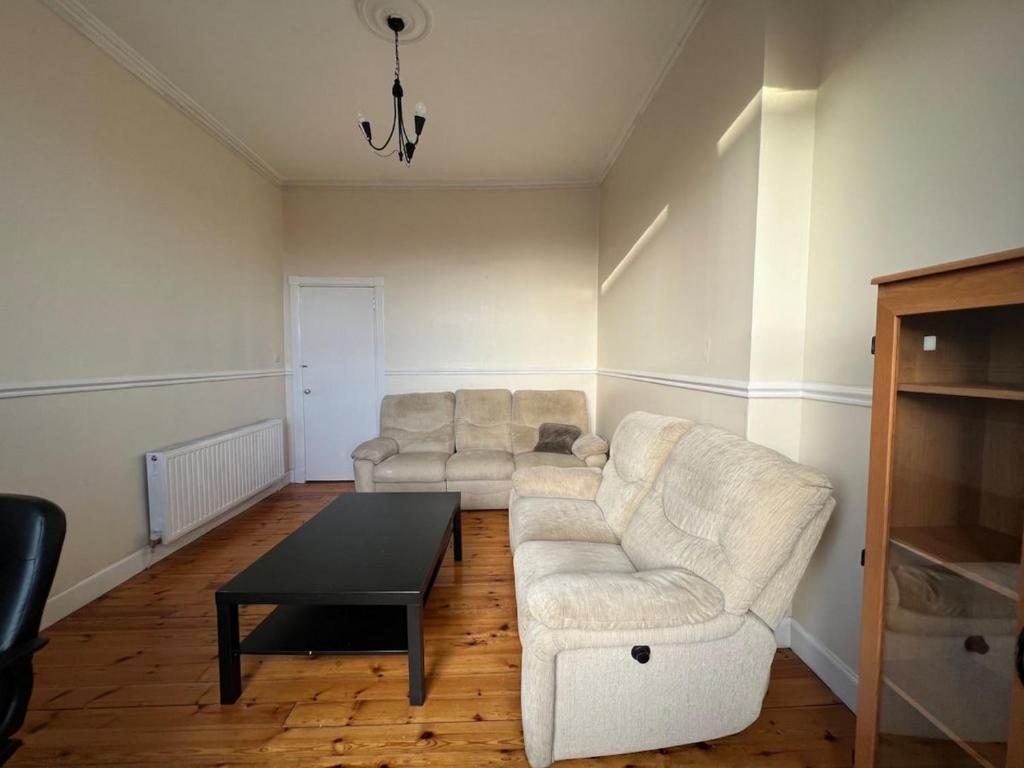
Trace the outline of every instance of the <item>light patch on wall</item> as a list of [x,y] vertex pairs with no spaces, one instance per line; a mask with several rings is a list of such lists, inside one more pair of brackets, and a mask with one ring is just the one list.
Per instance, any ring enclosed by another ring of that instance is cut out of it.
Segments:
[[816,90],[798,90],[767,86],[763,86],[751,99],[718,140],[717,151],[720,157],[724,155],[740,136],[744,134],[753,122],[755,117],[761,114],[762,110],[780,114],[788,112],[796,112],[813,107],[816,96]]
[[775,87],[764,87],[762,90],[764,107],[765,111],[776,114],[795,113],[803,112],[814,107],[817,93],[817,89],[790,89]]
[[756,116],[760,114],[762,102],[762,94],[765,87],[756,92],[750,101],[741,111],[718,140],[716,145],[719,156],[723,156],[741,135],[745,133]]
[[650,242],[667,221],[669,207],[667,204],[659,213],[603,282],[600,289],[601,294],[604,295],[627,268],[631,264]]

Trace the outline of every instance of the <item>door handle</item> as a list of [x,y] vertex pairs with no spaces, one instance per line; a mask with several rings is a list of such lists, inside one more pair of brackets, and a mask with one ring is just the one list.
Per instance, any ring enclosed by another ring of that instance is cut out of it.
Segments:
[[305,388],[303,391],[304,394],[308,395],[311,393],[311,389],[309,388]]
[[1017,673],[1022,685],[1024,685],[1024,629],[1022,629],[1017,641],[1016,660]]

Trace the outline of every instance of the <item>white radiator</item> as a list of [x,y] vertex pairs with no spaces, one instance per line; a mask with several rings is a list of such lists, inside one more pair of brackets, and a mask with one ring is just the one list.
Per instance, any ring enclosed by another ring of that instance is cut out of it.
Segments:
[[146,457],[151,543],[168,543],[197,528],[281,480],[284,474],[283,427],[281,419],[271,419],[147,453]]

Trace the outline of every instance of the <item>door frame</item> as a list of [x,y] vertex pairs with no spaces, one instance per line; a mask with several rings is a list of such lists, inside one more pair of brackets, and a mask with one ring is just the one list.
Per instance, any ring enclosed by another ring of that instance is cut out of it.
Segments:
[[312,277],[291,275],[287,277],[289,304],[288,320],[290,347],[291,398],[287,409],[292,428],[292,482],[305,483],[305,439],[301,365],[301,323],[300,319],[301,287],[365,287],[374,289],[374,339],[375,379],[376,385],[375,400],[378,411],[384,394],[384,332],[383,277],[354,278],[332,277]]

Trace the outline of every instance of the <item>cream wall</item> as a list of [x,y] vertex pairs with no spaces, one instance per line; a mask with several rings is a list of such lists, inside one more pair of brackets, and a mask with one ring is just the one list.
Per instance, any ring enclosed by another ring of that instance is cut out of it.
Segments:
[[704,418],[744,432],[747,403],[745,399],[640,381],[647,374],[746,381],[749,371],[760,120],[759,96],[764,76],[764,26],[762,4],[758,2],[712,3],[705,11],[601,186],[599,269],[599,368],[598,429],[609,435],[625,411],[643,409]]
[[596,352],[596,243],[598,200],[596,188],[509,189],[389,190],[297,187],[284,191],[284,274],[323,277],[383,277],[386,386],[388,392],[453,390],[462,387],[550,388],[561,387],[584,389],[593,405]]
[[0,3],[0,179],[0,490],[52,497],[68,514],[68,534],[53,594],[109,568],[138,552],[148,544],[143,455],[146,450],[284,413],[284,376],[280,374],[253,379],[12,398],[11,387],[78,380],[282,369],[281,192],[39,3],[23,0]]
[[[793,646],[850,705],[855,701],[870,413],[862,394],[870,387],[875,275],[1024,245],[1024,146],[1018,137],[1023,123],[1024,6],[1016,2],[837,0],[827,3],[780,0],[760,4],[764,14],[738,3],[712,0],[602,187],[599,280],[604,280],[640,239],[599,303],[599,429],[609,433],[625,413],[638,408],[674,413],[729,428],[824,470],[834,482],[838,506],[794,603]],[[651,234],[641,235],[667,203],[668,213]],[[733,227],[730,241],[718,234],[725,221]],[[723,113],[740,114],[726,131]],[[719,392],[729,388],[747,390],[734,398]]]
[[[804,376],[805,309],[815,121],[816,90],[818,82],[822,8],[818,0],[789,0],[765,4],[765,83],[760,95],[760,141],[751,323],[750,380],[761,387],[788,390],[800,389]],[[794,459],[799,456],[803,407],[800,397],[750,399],[748,403],[746,434],[748,439],[773,448]]]
[[[1024,47],[1024,3],[1005,1],[835,2],[827,8],[822,74],[817,103],[807,304],[805,366],[810,380],[870,387],[873,359],[869,353],[876,293],[870,282],[872,276],[1024,245],[1024,147],[1019,126],[1024,125]],[[800,459],[826,471],[835,483],[839,506],[797,597],[793,614],[805,628],[854,672],[857,666],[862,571],[859,561],[864,535],[869,409],[830,403],[804,403]]]

